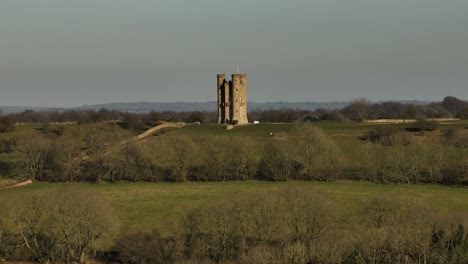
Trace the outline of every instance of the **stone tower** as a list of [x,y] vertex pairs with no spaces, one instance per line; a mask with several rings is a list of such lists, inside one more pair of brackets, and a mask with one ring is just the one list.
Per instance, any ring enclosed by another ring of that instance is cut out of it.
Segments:
[[227,81],[224,74],[217,74],[218,114],[218,124],[248,124],[247,113],[247,74],[232,74],[231,81]]

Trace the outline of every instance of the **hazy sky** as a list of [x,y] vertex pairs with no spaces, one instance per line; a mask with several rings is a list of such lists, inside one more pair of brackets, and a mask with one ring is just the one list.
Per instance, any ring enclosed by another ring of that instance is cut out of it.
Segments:
[[372,100],[408,99],[427,100],[440,100],[447,95],[468,99],[468,0],[230,0],[0,0],[0,105],[65,106],[113,102],[152,101],[216,101],[216,73],[234,74],[238,63],[241,71],[248,74],[248,95],[250,101],[342,101],[362,97]]

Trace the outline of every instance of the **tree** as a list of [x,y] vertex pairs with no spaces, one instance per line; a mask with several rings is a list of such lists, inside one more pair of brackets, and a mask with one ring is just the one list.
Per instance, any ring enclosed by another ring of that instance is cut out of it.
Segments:
[[228,166],[227,170],[230,176],[230,180],[240,180],[244,181],[248,180],[252,180],[255,175],[257,171],[258,165],[258,158],[259,154],[257,150],[258,148],[258,143],[250,138],[240,137],[232,137],[231,144],[228,150],[229,159],[227,160]]
[[56,167],[52,173],[59,174],[60,180],[67,181],[71,182],[76,181],[80,174],[80,166],[81,150],[79,145],[74,142],[70,140],[62,139],[64,140],[56,140],[55,144],[53,145],[54,149],[53,153],[55,154],[54,159]]
[[464,108],[459,111],[457,117],[463,119],[468,119],[468,106],[465,106]]
[[287,188],[279,192],[279,202],[282,206],[282,208],[287,216],[287,225],[292,241],[296,241],[303,240],[309,249],[313,240],[317,239],[329,230],[330,230],[332,221],[329,221],[335,216],[331,213],[332,205],[329,200],[323,198],[325,197],[318,193],[313,193],[301,188]]
[[354,251],[352,263],[427,263],[427,259],[430,251],[429,243],[431,230],[436,221],[433,211],[425,205],[417,201],[389,195],[378,195],[364,201],[358,214],[361,225],[357,229],[353,242]]
[[117,241],[116,248],[118,252],[118,258],[120,263],[137,264],[159,264],[174,263],[174,247],[176,244],[170,239],[165,240],[156,232],[148,233],[150,232],[140,232],[138,233],[126,235]]
[[86,156],[82,157],[82,160],[91,178],[97,182],[101,181],[102,176],[108,172],[108,170],[106,162],[113,157],[107,157],[113,153],[121,145],[118,145],[119,140],[121,140],[121,135],[117,133],[115,126],[110,124],[86,124],[81,127],[81,139],[82,137]]
[[337,146],[333,141],[326,137],[325,133],[319,128],[311,124],[304,123],[297,127],[298,137],[299,140],[296,148],[298,152],[298,160],[302,163],[304,178],[308,179],[331,180],[336,179],[344,164],[344,160]]
[[185,120],[185,122],[189,123],[200,122],[205,122],[204,117],[204,113],[199,111],[194,111],[196,112],[192,112]]
[[197,152],[197,147],[192,140],[188,137],[175,137],[169,139],[168,144],[170,145],[166,149],[167,153],[163,154],[166,158],[167,156],[167,160],[175,178],[175,180],[180,181],[186,181],[189,174],[189,170],[191,166],[195,163],[198,157]]
[[15,130],[15,121],[13,117],[9,115],[5,116],[2,116],[0,112],[0,133],[6,133],[11,132]]
[[361,98],[353,100],[349,106],[344,108],[343,110],[351,120],[358,122],[361,122],[365,120],[365,119],[369,119],[371,115],[370,108],[370,103],[367,99],[363,98]]
[[269,180],[276,181],[281,181],[290,180],[297,177],[298,174],[301,169],[301,164],[298,162],[296,146],[285,141],[280,139],[270,139],[266,144],[260,162],[260,174],[265,178]]
[[51,140],[44,136],[37,136],[37,135],[27,139],[23,139],[17,142],[17,144],[15,147],[15,153],[19,158],[18,164],[18,168],[21,174],[27,178],[33,180],[41,179],[44,166],[50,153],[52,148],[52,144]]
[[446,145],[452,146],[451,151],[451,164],[450,168],[453,168],[450,176],[450,183],[454,183],[458,184],[461,181],[468,181],[468,132],[461,130],[450,129],[444,132],[444,140]]
[[102,197],[87,189],[75,187],[64,188],[41,191],[9,197],[3,200],[2,213],[0,222],[6,224],[6,230],[16,238],[11,243],[23,253],[20,260],[32,261],[42,263],[84,262],[87,254],[91,253],[97,242],[113,235],[117,227],[117,223],[109,206]]
[[406,119],[416,119],[417,117],[417,107],[413,104],[409,104],[407,105],[406,105],[405,109],[401,117],[402,118],[406,121]]
[[444,98],[441,104],[442,107],[450,112],[455,116],[458,116],[459,112],[462,112],[464,108],[467,108],[468,106],[468,102],[466,101],[464,101],[452,96],[448,96]]
[[253,249],[260,246],[271,246],[281,260],[275,261],[271,259],[265,259],[259,262],[242,262],[246,263],[291,263],[291,259],[309,260],[300,263],[312,263],[313,255],[320,239],[325,238],[333,228],[335,221],[334,205],[324,195],[300,188],[284,188],[273,192],[256,194],[232,199],[193,209],[180,219],[179,237],[183,239],[185,256],[191,259],[201,259],[208,258],[217,262],[223,262],[234,261],[248,254]]
[[446,153],[447,151],[445,147],[441,144],[437,142],[437,143],[422,144],[422,156],[424,160],[424,168],[428,175],[428,181],[435,184],[438,183],[442,183],[442,175],[443,177],[442,170],[444,165]]
[[196,180],[200,180],[202,178],[200,176],[204,177],[208,177],[209,180],[220,181],[228,180],[227,167],[227,162],[229,158],[227,148],[230,148],[229,140],[225,138],[215,137],[210,137],[205,144],[203,150],[201,159],[202,159],[203,168],[202,173],[205,175],[198,175]]
[[396,145],[389,147],[385,149],[386,154],[385,162],[388,167],[388,171],[389,175],[394,182],[400,183],[404,182],[405,183],[417,183],[419,179],[419,174],[422,170],[421,165],[421,155],[419,151],[419,144],[411,144],[406,146],[404,145]]
[[359,157],[360,164],[363,168],[363,175],[358,175],[364,178],[364,180],[372,182],[385,182],[386,169],[385,162],[385,155],[383,155],[385,150],[383,146],[379,144],[365,143],[360,150]]

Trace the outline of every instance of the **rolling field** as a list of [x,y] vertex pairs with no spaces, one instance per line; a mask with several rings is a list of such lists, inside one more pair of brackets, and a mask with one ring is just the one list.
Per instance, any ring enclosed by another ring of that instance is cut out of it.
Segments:
[[[183,128],[171,132],[171,134],[188,136],[194,138],[201,138],[213,136],[225,136],[234,137],[238,136],[257,137],[270,137],[270,132],[275,133],[282,133],[290,135],[294,135],[297,133],[296,128],[297,124],[291,123],[263,123],[259,124],[254,124],[238,126],[231,130],[226,130],[223,125],[212,124],[196,125],[189,125]],[[338,138],[342,136],[353,137],[357,142],[361,141],[357,138],[368,131],[376,129],[377,127],[390,125],[405,128],[410,128],[415,126],[410,123],[389,124],[369,123],[341,122],[331,121],[321,121],[310,123],[324,130],[324,132],[333,137]],[[468,127],[468,120],[457,120],[438,123],[438,129],[443,130],[451,128],[458,128],[460,129]]]
[[[270,133],[281,135],[288,137],[293,137],[297,135],[297,124],[285,123],[263,123],[254,125],[238,126],[231,130],[226,130],[223,125],[210,124],[206,124],[198,126],[194,125],[189,125],[180,129],[169,132],[168,135],[186,136],[195,139],[199,139],[211,137],[250,137],[258,139],[267,139],[271,137]],[[414,127],[414,124],[408,123],[389,124],[369,123],[339,122],[333,121],[322,121],[312,123],[323,130],[337,145],[346,156],[352,159],[358,157],[361,146],[365,143],[359,137],[370,131],[382,126],[395,126],[403,129]],[[438,129],[434,132],[425,132],[423,136],[437,136],[441,134],[441,131],[452,128],[457,129],[466,129],[468,126],[468,120],[456,120],[452,121],[442,122],[438,123]],[[410,132],[416,135],[421,134],[417,132]]]
[[[149,183],[127,184],[74,184],[82,187],[92,189],[101,194],[111,203],[116,215],[120,220],[124,232],[151,230],[155,228],[160,228],[163,232],[180,213],[189,208],[220,200],[233,199],[261,192],[266,192],[285,187],[298,186],[314,191],[325,193],[336,203],[338,210],[342,210],[348,220],[353,221],[353,212],[360,209],[360,202],[375,195],[384,194],[406,197],[424,202],[437,209],[446,212],[468,214],[468,188],[459,187],[448,187],[433,185],[397,185],[389,184],[385,185],[366,183],[338,182],[333,183],[315,182],[283,182],[279,183],[267,182],[222,182],[218,183]],[[36,183],[21,188],[0,190],[0,197],[5,196],[24,193],[36,190],[61,187],[69,184]]]

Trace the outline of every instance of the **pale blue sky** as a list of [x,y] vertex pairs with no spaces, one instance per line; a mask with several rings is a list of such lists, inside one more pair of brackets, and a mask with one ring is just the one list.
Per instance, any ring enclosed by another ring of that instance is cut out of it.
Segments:
[[216,73],[235,73],[237,63],[248,76],[249,100],[260,102],[269,101],[342,101],[365,96],[371,100],[413,99],[420,100],[440,100],[447,95],[468,99],[468,0],[256,0],[223,1],[219,0],[0,0],[0,105],[63,106],[113,102],[148,101],[216,101]]

